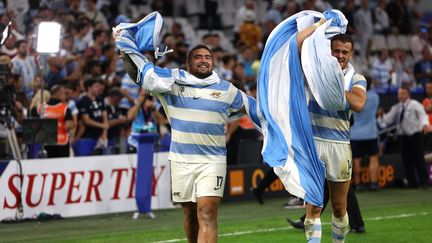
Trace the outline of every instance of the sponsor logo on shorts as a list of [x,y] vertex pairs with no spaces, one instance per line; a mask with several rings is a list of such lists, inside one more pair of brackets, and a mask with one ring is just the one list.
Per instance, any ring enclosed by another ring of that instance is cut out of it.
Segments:
[[173,192],[173,197],[180,197],[180,192]]

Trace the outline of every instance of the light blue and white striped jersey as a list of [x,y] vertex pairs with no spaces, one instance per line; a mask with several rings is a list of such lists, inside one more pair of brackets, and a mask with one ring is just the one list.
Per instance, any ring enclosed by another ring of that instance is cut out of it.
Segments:
[[222,80],[220,82],[205,86],[191,86],[174,83],[170,92],[158,95],[171,125],[172,140],[168,159],[170,160],[194,163],[226,163],[226,145],[225,130],[224,126],[230,114],[239,110],[243,105],[242,93],[230,83]]
[[[352,111],[348,108],[344,110],[333,111],[329,111],[321,108],[315,100],[311,94],[308,106],[309,112],[311,117],[312,125],[313,135],[315,139],[325,140],[335,142],[350,143],[350,136],[349,132],[350,126],[350,116],[352,115]],[[349,85],[348,90],[350,90],[354,87],[358,87],[366,91],[366,81],[364,76],[356,73],[352,76],[350,87]]]
[[[139,89],[137,89],[137,86],[135,82],[131,79],[127,73],[125,73],[121,81],[121,89],[127,91],[130,96],[136,101],[139,95]],[[119,106],[122,108],[129,109],[134,105],[133,103],[129,102],[127,98],[123,97],[121,101]]]

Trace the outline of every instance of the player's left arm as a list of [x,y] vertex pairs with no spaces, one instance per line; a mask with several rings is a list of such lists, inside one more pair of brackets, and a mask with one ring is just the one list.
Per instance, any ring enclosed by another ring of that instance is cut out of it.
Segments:
[[352,111],[359,112],[362,110],[366,102],[367,94],[366,96],[366,91],[362,88],[354,86],[350,91],[346,91],[345,93],[347,102],[349,105],[349,107]]

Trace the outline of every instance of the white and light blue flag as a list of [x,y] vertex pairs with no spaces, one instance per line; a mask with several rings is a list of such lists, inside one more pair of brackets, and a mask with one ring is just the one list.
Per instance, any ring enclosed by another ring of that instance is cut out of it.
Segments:
[[[275,172],[280,178],[287,190],[292,194],[303,199],[307,202],[317,206],[322,206],[325,175],[324,163],[319,159],[314,142],[310,117],[308,111],[305,84],[302,68],[302,62],[307,62],[310,68],[307,78],[307,82],[315,98],[323,108],[336,109],[345,105],[344,87],[342,71],[335,58],[331,56],[329,37],[338,33],[345,32],[347,21],[340,12],[328,12],[323,14],[313,11],[302,11],[279,24],[271,33],[265,46],[258,75],[258,113],[264,138],[262,153],[264,161],[274,168]],[[317,29],[316,33],[305,40],[302,50],[307,49],[307,55],[303,55],[301,62],[296,38],[298,31],[311,25],[325,16],[328,21]],[[339,77],[333,79],[327,77]],[[338,19],[333,21],[328,19]]]

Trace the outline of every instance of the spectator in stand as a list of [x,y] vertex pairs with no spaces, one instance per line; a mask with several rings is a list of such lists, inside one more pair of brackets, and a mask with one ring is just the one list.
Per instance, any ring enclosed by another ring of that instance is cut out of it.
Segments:
[[74,144],[76,134],[76,130],[78,126],[78,117],[79,111],[77,107],[76,101],[77,101],[76,97],[74,97],[74,91],[75,87],[74,86],[79,82],[70,81],[64,86],[65,90],[66,97],[66,101],[70,110],[72,115],[73,127],[69,132],[69,138],[70,144]]
[[93,59],[86,61],[85,72],[85,79],[91,79],[89,78],[97,79],[101,78],[102,72],[102,70],[99,61],[94,59]]
[[[42,115],[43,118],[57,119],[57,145],[49,145],[43,146],[47,152],[47,158],[69,157],[70,146],[69,133],[74,127],[74,124],[71,110],[67,107],[66,98],[65,88],[60,85],[54,85],[51,89],[51,97],[48,101],[44,108],[44,112]],[[39,113],[42,111],[39,109]]]
[[378,33],[386,35],[389,31],[390,26],[389,19],[389,18],[386,11],[387,0],[379,0],[379,2],[377,8],[375,8],[374,15],[375,22],[374,27],[376,33]]
[[91,27],[89,22],[85,19],[83,19],[77,22],[76,22],[74,27],[75,31],[74,38],[74,52],[77,53],[82,53],[88,47],[90,42],[91,42],[91,36],[89,39],[89,34],[91,31]]
[[11,60],[12,67],[11,69],[11,73],[20,75],[24,83],[23,91],[28,95],[31,91],[30,90],[30,86],[32,81],[35,77],[37,73],[37,68],[34,56],[28,56],[28,42],[25,40],[21,40],[16,42],[17,51],[17,55]]
[[89,138],[98,141],[97,148],[106,148],[108,144],[107,134],[109,127],[108,119],[103,98],[99,96],[102,94],[102,86],[99,80],[95,79],[89,79],[84,82],[86,91],[85,95],[83,95],[78,103],[79,115],[81,121],[80,126],[78,130],[78,138]]
[[366,155],[369,159],[369,173],[370,183],[369,188],[372,190],[379,190],[378,179],[378,174],[379,160],[378,156],[379,152],[378,139],[378,133],[376,116],[379,104],[379,97],[375,92],[370,90],[371,84],[370,78],[367,78],[367,97],[365,106],[361,112],[353,112],[354,123],[350,128],[350,140],[353,157],[353,176],[355,189],[359,191],[367,188],[360,183],[361,169],[361,162]]
[[123,78],[121,80],[121,90],[123,93],[124,97],[121,101],[120,105],[120,109],[121,109],[123,114],[125,115],[127,114],[129,109],[134,105],[136,100],[137,100],[139,95],[139,91],[136,87],[136,85],[132,79],[130,78],[128,74],[124,74]]
[[[432,125],[432,82],[427,82],[425,88],[426,97],[423,99],[422,103],[427,114],[429,118],[429,124]],[[426,148],[425,150],[429,152],[432,151],[432,134],[430,131],[427,135],[426,142]],[[431,132],[432,130],[431,128],[430,128],[429,129]]]
[[395,27],[398,31],[399,34],[406,34],[404,35],[411,33],[411,19],[407,4],[409,2],[405,0],[390,0],[387,5],[386,10],[389,17],[390,22],[390,26]]
[[127,125],[128,121],[126,117],[122,113],[119,106],[120,102],[123,97],[123,94],[120,89],[115,87],[108,91],[108,95],[105,99],[105,108],[107,112],[108,122],[109,126],[108,135],[108,149],[107,154],[116,154],[119,152],[120,144],[120,140],[119,138],[123,137],[124,129],[125,125]]
[[392,76],[393,77],[395,77],[395,80],[392,79],[392,85],[395,87],[399,87],[403,86],[412,88],[415,87],[415,80],[413,74],[413,66],[412,59],[411,57],[407,57],[407,53],[403,50],[398,48],[393,50],[392,55],[393,62],[394,72]]
[[414,58],[414,61],[417,62],[421,60],[423,56],[423,51],[426,46],[430,49],[432,48],[429,42],[428,41],[428,29],[424,27],[420,28],[416,29],[415,35],[412,36],[410,40],[410,44],[411,52]]
[[243,65],[244,71],[245,76],[244,77],[246,82],[253,81],[255,80],[254,72],[252,68],[252,65],[255,59],[256,54],[253,50],[252,48],[245,46],[241,52],[241,54],[240,63]]
[[232,55],[224,55],[222,59],[222,65],[221,65],[215,70],[221,79],[225,80],[230,81],[233,79],[233,70],[236,63],[236,60],[234,56]]
[[14,35],[10,35],[3,46],[1,46],[0,51],[3,55],[4,54],[8,55],[11,59],[16,55],[18,51],[16,45],[16,38]]
[[266,14],[265,21],[266,21],[270,20],[277,24],[279,24],[283,19],[283,14],[285,10],[286,4],[286,0],[273,0],[272,3],[272,7],[268,10]]
[[361,0],[361,7],[355,13],[354,18],[354,22],[355,28],[357,31],[357,37],[360,42],[360,56],[365,60],[368,55],[369,42],[373,32],[373,25],[372,14],[368,6],[369,1],[367,0]]
[[417,101],[411,98],[411,94],[409,89],[405,87],[401,87],[398,91],[398,103],[392,106],[389,112],[385,114],[381,109],[378,113],[378,121],[381,127],[386,127],[392,124],[397,124],[397,132],[401,137],[401,149],[402,159],[405,169],[406,176],[410,188],[427,187],[428,185],[428,177],[424,154],[424,136],[429,130],[429,120],[423,106]]
[[85,14],[90,20],[92,25],[100,24],[100,25],[104,30],[108,30],[109,28],[106,17],[105,16],[102,12],[97,9],[96,10],[96,6],[97,0],[87,0],[86,3],[86,10]]
[[48,88],[49,89],[55,85],[57,85],[61,83],[65,79],[67,75],[67,71],[65,67],[64,66],[63,60],[61,57],[57,56],[53,56],[48,58],[47,62],[48,64],[48,68],[47,73],[45,77],[45,81]]
[[94,49],[96,58],[100,58],[100,57],[102,54],[102,49],[105,44],[106,44],[107,40],[107,34],[105,30],[97,29],[95,31],[94,29],[92,36],[93,38],[91,43],[90,44],[90,48],[92,48]]
[[134,134],[145,133],[154,132],[152,133],[157,133],[157,127],[160,122],[165,119],[161,113],[156,109],[156,105],[153,97],[148,94],[143,90],[141,90],[137,100],[133,107],[128,110],[127,116],[128,120],[133,121],[130,135],[128,141],[132,147],[137,148],[137,141],[133,137]]
[[419,84],[425,87],[426,83],[431,81],[432,79],[432,55],[430,49],[426,46],[423,50],[423,55],[422,59],[417,62],[414,67],[414,76],[417,82],[417,84]]
[[256,17],[254,12],[250,10],[246,12],[246,14],[245,19],[242,25],[241,25],[239,34],[241,43],[250,48],[256,53],[261,49],[261,44],[260,42],[262,35],[260,26],[254,21],[256,21]]
[[236,14],[234,24],[233,30],[234,32],[234,43],[237,43],[239,39],[240,26],[242,25],[244,21],[246,16],[246,12],[251,11],[253,11],[255,14],[255,1],[251,0],[247,0],[243,6],[239,8]]
[[392,62],[389,57],[388,50],[384,49],[380,51],[379,58],[372,62],[372,67],[371,74],[374,86],[375,87],[389,88],[390,86],[391,73],[393,70],[393,66]]
[[46,102],[50,99],[51,95],[50,92],[44,89],[42,90],[38,90],[33,97],[30,104],[29,108],[31,117],[39,117],[39,115],[38,110],[41,105],[42,104],[46,104]]
[[114,45],[109,43],[102,46],[101,53],[99,61],[104,61],[108,60],[113,61],[111,60],[116,60],[116,50]]
[[244,71],[244,67],[242,63],[236,62],[236,63],[233,68],[233,76],[231,82],[236,87],[239,89],[244,89],[244,87],[246,84],[246,79]]
[[[211,50],[213,58],[214,63],[214,67],[215,71],[220,68],[220,67],[222,64],[222,59],[225,54],[225,51],[220,47],[216,47],[218,48],[214,48]],[[185,61],[186,59],[182,60]]]
[[355,4],[355,0],[347,0],[345,5],[341,10],[342,12],[345,16],[348,21],[348,24],[346,34],[355,35],[357,34],[356,25],[355,27],[354,21],[354,17],[356,8]]

